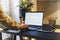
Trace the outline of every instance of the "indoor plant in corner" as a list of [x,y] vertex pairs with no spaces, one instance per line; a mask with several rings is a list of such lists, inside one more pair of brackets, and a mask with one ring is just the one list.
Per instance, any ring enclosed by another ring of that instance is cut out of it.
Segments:
[[24,19],[25,17],[25,12],[29,10],[27,9],[29,9],[33,6],[33,2],[32,4],[31,0],[19,0],[19,9],[20,7],[19,11],[20,9],[20,14],[21,14]]

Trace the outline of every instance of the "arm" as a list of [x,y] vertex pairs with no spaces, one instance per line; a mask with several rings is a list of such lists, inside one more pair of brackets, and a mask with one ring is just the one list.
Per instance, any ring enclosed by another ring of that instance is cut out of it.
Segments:
[[23,28],[27,28],[27,25],[23,24],[24,25],[20,25],[13,19],[6,14],[1,7],[0,5],[0,21],[4,26],[13,27],[18,29]]

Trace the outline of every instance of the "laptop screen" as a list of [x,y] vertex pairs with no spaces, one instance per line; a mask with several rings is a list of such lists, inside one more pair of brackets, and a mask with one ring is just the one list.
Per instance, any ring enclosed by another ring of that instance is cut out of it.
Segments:
[[43,20],[43,12],[26,12],[25,15],[25,24],[31,25],[42,26]]

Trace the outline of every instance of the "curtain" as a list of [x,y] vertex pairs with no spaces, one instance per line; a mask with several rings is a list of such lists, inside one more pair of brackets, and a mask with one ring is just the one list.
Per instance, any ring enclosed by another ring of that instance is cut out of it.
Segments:
[[1,4],[5,12],[10,16],[15,19],[16,22],[20,23],[19,16],[19,7],[16,6],[19,5],[19,0],[0,0],[0,4]]
[[5,12],[9,15],[8,12],[9,14],[9,5],[8,0],[0,0],[0,3]]

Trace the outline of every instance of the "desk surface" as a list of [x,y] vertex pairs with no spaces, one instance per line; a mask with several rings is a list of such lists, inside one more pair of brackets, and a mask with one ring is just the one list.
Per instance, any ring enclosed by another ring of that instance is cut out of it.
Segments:
[[53,40],[60,40],[60,33],[56,33],[52,32],[48,33],[50,32],[40,32],[28,30],[20,33],[24,36],[27,36],[35,38],[43,38]]

